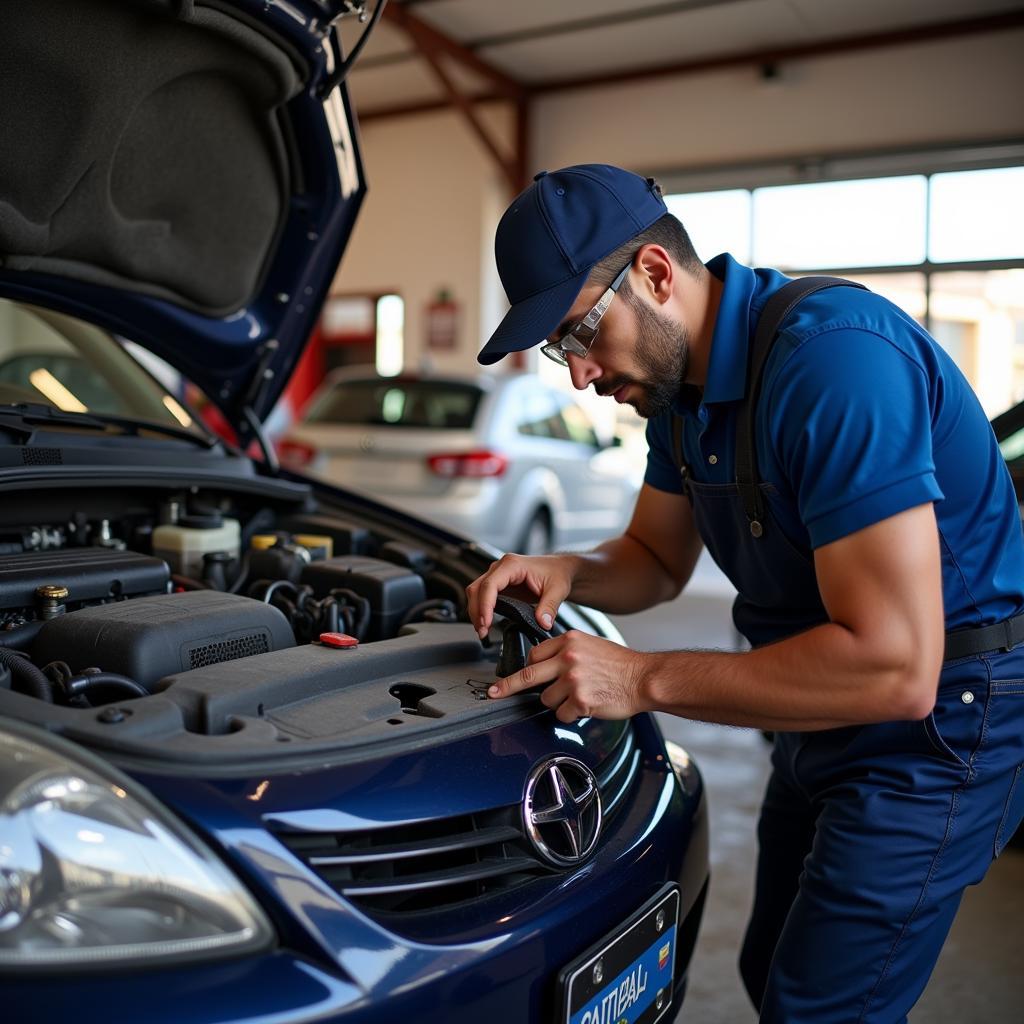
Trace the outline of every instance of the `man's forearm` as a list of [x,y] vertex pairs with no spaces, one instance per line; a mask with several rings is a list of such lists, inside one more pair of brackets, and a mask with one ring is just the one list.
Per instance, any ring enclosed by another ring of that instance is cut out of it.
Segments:
[[628,614],[641,611],[674,598],[681,589],[654,554],[629,534],[604,542],[591,552],[567,555],[573,560],[574,578],[569,600],[595,608],[610,614]]
[[930,707],[926,694],[934,701],[935,680],[922,678],[915,666],[920,659],[907,659],[897,652],[870,647],[844,626],[828,623],[774,644],[746,653],[704,651],[644,654],[645,664],[641,672],[642,705],[651,710],[660,710],[696,720],[782,731],[811,731],[872,722],[924,718]]

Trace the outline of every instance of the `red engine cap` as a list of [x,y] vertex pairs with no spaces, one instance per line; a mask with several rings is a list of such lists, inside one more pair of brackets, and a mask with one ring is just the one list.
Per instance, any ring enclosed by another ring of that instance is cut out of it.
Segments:
[[319,639],[321,644],[338,648],[353,648],[357,647],[359,643],[358,639],[348,634],[333,632],[325,632],[320,634]]

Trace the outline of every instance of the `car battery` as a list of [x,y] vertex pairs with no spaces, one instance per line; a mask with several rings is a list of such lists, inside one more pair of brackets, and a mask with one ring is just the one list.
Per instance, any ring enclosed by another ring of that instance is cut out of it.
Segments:
[[367,600],[371,606],[367,640],[387,639],[395,636],[402,620],[411,608],[426,599],[425,585],[422,578],[409,569],[382,560],[360,556],[341,556],[309,563],[302,571],[300,583],[313,587],[315,597],[322,599],[333,590],[346,589]]
[[333,554],[338,555],[362,554],[369,551],[374,543],[369,528],[331,515],[304,513],[286,517],[278,525],[280,529],[293,534],[329,537],[333,543]]

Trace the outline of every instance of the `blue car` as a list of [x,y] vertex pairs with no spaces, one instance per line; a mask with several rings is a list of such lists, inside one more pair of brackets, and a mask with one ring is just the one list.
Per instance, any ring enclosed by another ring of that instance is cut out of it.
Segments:
[[[701,776],[684,751],[664,742],[652,717],[560,724],[533,693],[491,702],[485,690],[546,638],[529,604],[502,597],[491,635],[481,642],[466,617],[465,587],[488,566],[495,552],[392,508],[279,468],[262,429],[320,313],[366,188],[345,76],[351,61],[339,45],[338,19],[364,13],[358,0],[35,0],[5,9],[0,169],[0,364],[15,368],[0,383],[0,996],[3,1021],[205,1024],[570,1022],[580,1024],[669,1021],[679,1012],[708,882],[707,821]],[[186,378],[234,430],[238,445],[220,440],[182,397]],[[621,639],[602,615],[567,603],[552,630],[579,629]]]

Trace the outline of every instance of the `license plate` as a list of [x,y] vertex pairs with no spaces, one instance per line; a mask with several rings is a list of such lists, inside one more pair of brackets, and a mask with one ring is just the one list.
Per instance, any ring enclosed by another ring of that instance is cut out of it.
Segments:
[[328,478],[372,492],[378,490],[382,493],[388,493],[412,491],[422,487],[425,473],[420,463],[414,460],[377,458],[356,459],[344,457],[333,457],[328,461],[324,474]]
[[672,1004],[676,941],[680,899],[678,888],[672,887],[662,891],[621,925],[561,972],[559,978],[562,996],[560,1019],[567,1024],[654,1024],[665,1016]]

